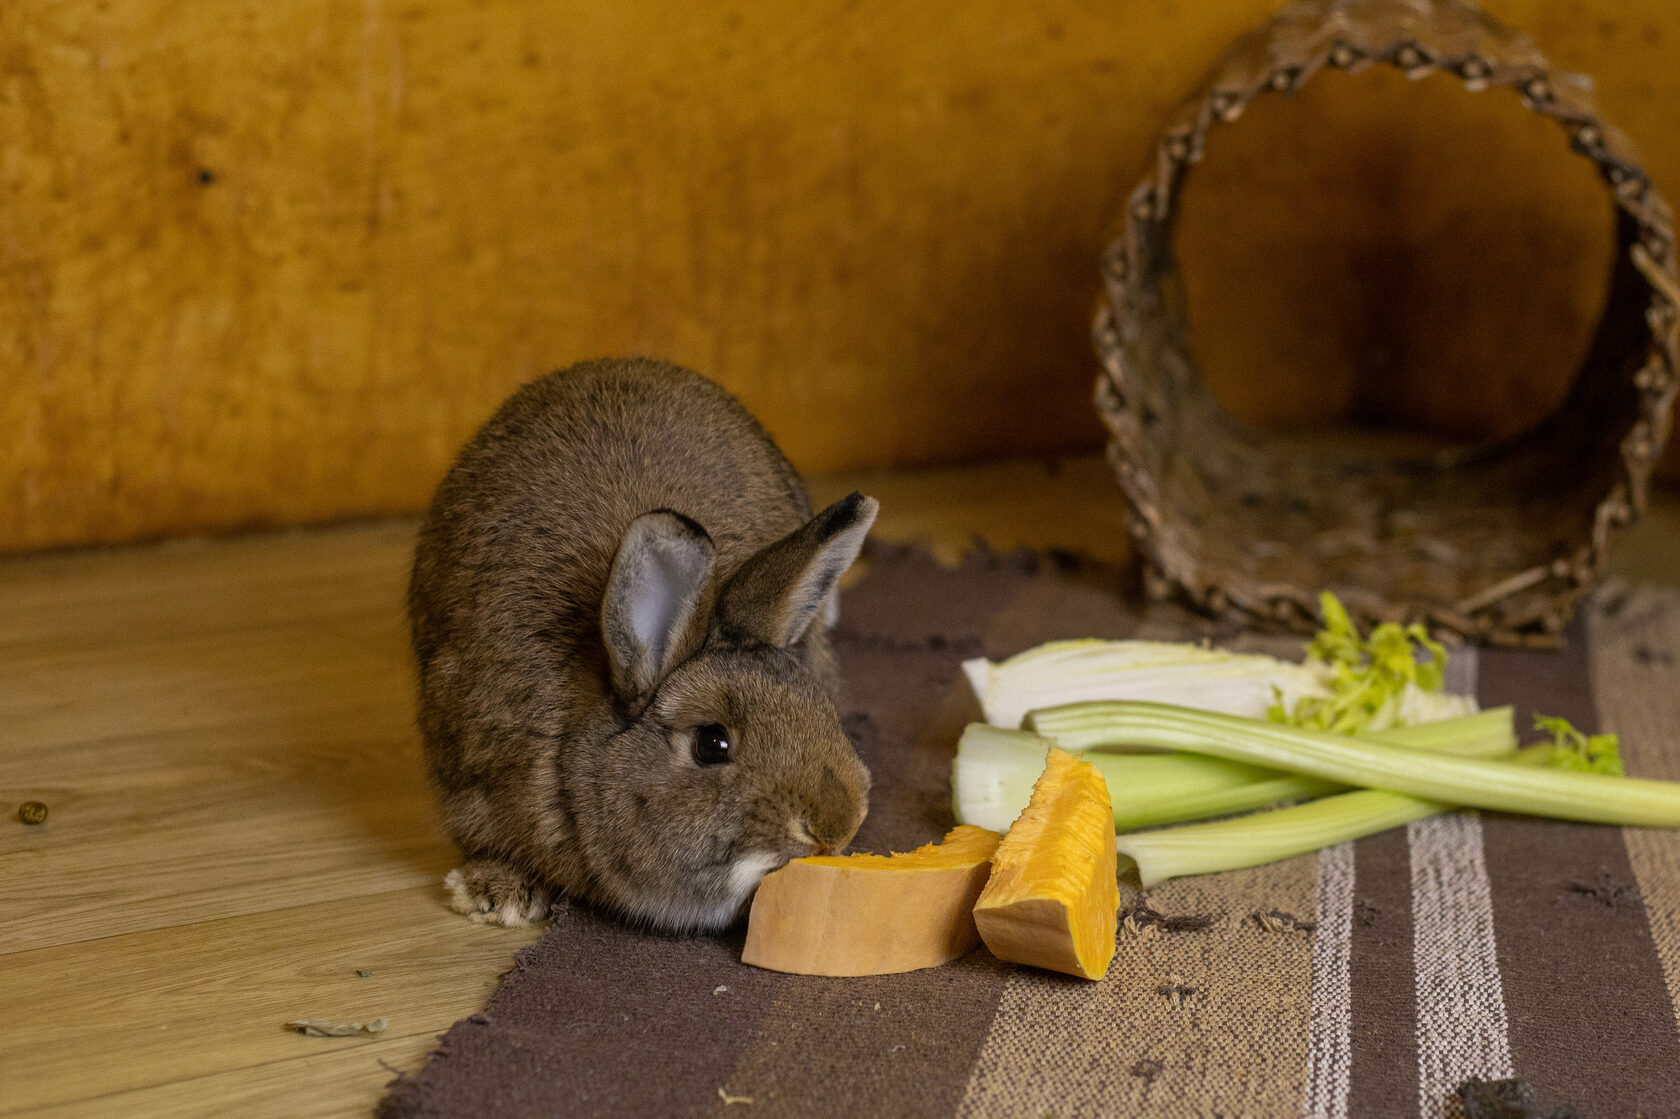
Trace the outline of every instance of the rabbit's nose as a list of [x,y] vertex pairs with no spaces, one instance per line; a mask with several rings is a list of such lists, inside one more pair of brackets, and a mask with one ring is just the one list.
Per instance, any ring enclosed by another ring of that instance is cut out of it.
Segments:
[[869,774],[860,761],[852,757],[844,759],[840,765],[828,764],[824,766],[819,784],[817,806],[821,812],[849,817],[855,814],[860,821],[869,786]]
[[850,837],[850,833],[840,836],[824,833],[820,826],[813,826],[812,816],[808,814],[790,821],[789,829],[796,844],[810,848],[811,854],[824,855],[836,855],[841,853]]
[[817,855],[838,855],[843,851],[851,834],[839,838],[823,837],[813,832],[808,819],[804,819],[794,822],[793,829],[797,841],[811,846]]
[[803,821],[805,831],[825,853],[839,853],[856,833],[864,817],[865,807],[862,798],[840,791],[840,781],[835,777],[834,784],[841,795],[825,795],[817,806],[806,815]]
[[831,854],[826,845],[817,839],[810,830],[808,817],[801,816],[791,820],[789,824],[789,831],[795,843],[801,846],[810,848],[812,853],[819,854]]

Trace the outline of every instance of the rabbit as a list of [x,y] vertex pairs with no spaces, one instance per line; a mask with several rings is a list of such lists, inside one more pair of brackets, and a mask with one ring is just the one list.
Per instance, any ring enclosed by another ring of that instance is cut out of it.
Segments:
[[813,516],[799,477],[761,426],[730,393],[697,373],[647,358],[583,362],[525,385],[479,430],[442,481],[418,537],[406,604],[419,678],[419,726],[442,821],[466,861],[445,878],[453,908],[479,921],[515,927],[542,918],[562,895],[614,912],[630,922],[679,932],[719,929],[737,920],[762,876],[796,856],[843,851],[866,813],[869,779],[836,714],[837,672],[828,632],[837,617],[837,581],[855,560],[879,507],[855,492]]

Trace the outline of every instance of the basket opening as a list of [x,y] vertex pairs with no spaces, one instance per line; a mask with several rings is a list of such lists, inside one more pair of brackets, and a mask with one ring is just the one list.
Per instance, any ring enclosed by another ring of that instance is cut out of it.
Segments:
[[1235,123],[1210,128],[1201,161],[1190,169],[1179,192],[1174,240],[1178,290],[1191,356],[1214,399],[1239,425],[1382,459],[1507,438],[1536,427],[1568,400],[1604,312],[1617,242],[1613,204],[1593,163],[1573,152],[1557,123],[1525,110],[1512,89],[1469,92],[1455,76],[1437,73],[1415,82],[1390,66],[1353,73],[1326,69],[1290,97],[1262,93]]
[[1553,640],[1602,569],[1610,538],[1637,513],[1673,395],[1679,301],[1670,215],[1624,136],[1599,119],[1590,94],[1550,68],[1528,40],[1458,0],[1298,0],[1230,49],[1203,92],[1182,107],[1163,132],[1156,162],[1128,197],[1124,230],[1103,257],[1106,292],[1092,335],[1104,365],[1096,399],[1151,591],[1182,594],[1208,610],[1312,628],[1318,589],[1334,589],[1360,618],[1421,618],[1461,634],[1501,641]]

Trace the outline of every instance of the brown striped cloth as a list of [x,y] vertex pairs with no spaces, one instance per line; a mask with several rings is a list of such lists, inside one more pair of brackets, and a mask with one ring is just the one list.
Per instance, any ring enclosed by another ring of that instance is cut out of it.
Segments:
[[[1455,1089],[1468,1079],[1524,1078],[1545,1107],[1569,1104],[1588,1118],[1680,1116],[1680,835],[1461,812],[1273,866],[1164,884],[1137,898],[1108,978],[1095,984],[997,962],[982,949],[951,965],[902,975],[847,979],[788,976],[741,965],[742,931],[686,938],[635,931],[579,906],[559,907],[544,939],[521,953],[486,1010],[453,1026],[418,1075],[393,1082],[382,1116],[716,1116],[953,1117],[1198,1116],[1373,1118],[1463,1115]],[[865,577],[846,596],[838,641],[851,700],[845,721],[875,776],[871,813],[857,842],[860,849],[905,850],[938,836],[951,824],[949,768],[959,730],[978,713],[958,670],[966,655],[1004,656],[1046,639],[1077,636],[1205,637],[1274,650],[1295,644],[1247,641],[1172,610],[1120,599],[1121,573],[1069,557],[977,554],[953,571],[914,551],[874,548]],[[1680,592],[1642,590],[1598,597],[1561,653],[1467,651],[1454,658],[1457,678],[1487,705],[1514,703],[1525,725],[1533,709],[1620,732],[1630,773],[1680,780]],[[1211,917],[1204,929],[1163,925],[1155,915]]]

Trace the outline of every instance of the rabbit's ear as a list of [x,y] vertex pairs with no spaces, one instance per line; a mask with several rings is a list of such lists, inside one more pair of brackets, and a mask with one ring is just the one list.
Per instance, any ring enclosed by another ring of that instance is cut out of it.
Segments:
[[712,541],[703,528],[690,519],[667,509],[638,516],[628,527],[614,559],[602,607],[602,630],[609,657],[614,693],[636,708],[645,702],[671,668],[688,658],[704,640],[711,596]]
[[722,629],[740,632],[767,645],[789,647],[801,639],[814,617],[833,592],[837,580],[855,560],[878,511],[878,502],[854,492],[821,512],[795,531],[751,556],[721,591],[713,621]]

